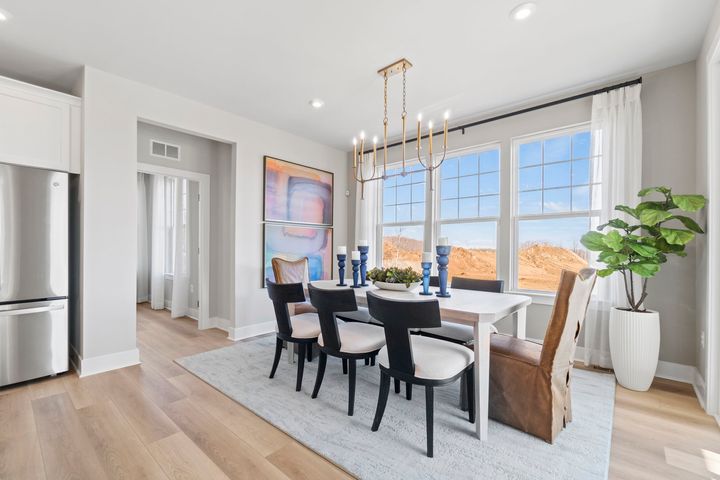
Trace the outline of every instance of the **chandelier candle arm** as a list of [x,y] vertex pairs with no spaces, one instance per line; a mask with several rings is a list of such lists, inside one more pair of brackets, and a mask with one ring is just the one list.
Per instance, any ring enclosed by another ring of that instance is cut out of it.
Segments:
[[428,121],[429,137],[429,165],[433,165],[432,153],[433,147],[433,125],[432,121]]

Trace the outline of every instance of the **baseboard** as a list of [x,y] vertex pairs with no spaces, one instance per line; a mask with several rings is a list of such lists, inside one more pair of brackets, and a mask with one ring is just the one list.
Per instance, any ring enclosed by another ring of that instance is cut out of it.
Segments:
[[[706,387],[704,379],[700,373],[696,368],[695,370],[692,383],[693,389],[703,410],[707,412],[706,403]],[[717,416],[714,417],[718,420]]]
[[88,358],[83,358],[74,352],[77,357],[79,365],[76,364],[79,376],[84,377],[108,371],[139,364],[140,363],[139,352],[137,348],[130,350],[104,355]]
[[211,328],[218,328],[227,332],[229,340],[237,341],[274,332],[275,328],[276,322],[272,321],[254,324],[241,327],[234,327],[229,320],[219,317],[211,317],[209,322]]
[[190,308],[186,316],[187,316],[191,318],[196,321],[199,321],[199,309],[197,308]]

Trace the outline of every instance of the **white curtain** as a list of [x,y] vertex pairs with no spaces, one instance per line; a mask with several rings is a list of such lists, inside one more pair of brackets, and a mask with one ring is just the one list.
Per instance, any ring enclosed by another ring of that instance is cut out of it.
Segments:
[[189,313],[190,260],[189,249],[188,206],[188,179],[177,179],[174,200],[175,204],[174,213],[175,211],[174,231],[175,239],[173,284],[171,306],[171,318],[183,317]]
[[[638,202],[637,192],[641,189],[642,147],[642,116],[640,94],[642,85],[636,85],[593,96],[591,124],[593,156],[597,159],[593,173],[593,181],[602,181],[602,191],[593,194],[593,208],[599,207],[601,212],[600,225],[615,217],[630,221],[624,213],[613,210],[615,206],[620,204],[632,206]],[[627,302],[621,277],[617,274],[604,278],[598,278],[595,297],[590,306],[584,329],[585,364],[598,366],[610,368],[608,323],[610,308],[617,306],[626,306]]]
[[138,224],[137,235],[137,302],[145,302],[149,300],[149,253],[148,244],[149,240],[148,231],[148,210],[146,180],[146,175],[142,173],[137,173],[137,220]]
[[152,309],[161,309],[165,308],[165,270],[167,226],[166,217],[166,184],[164,176],[156,175],[152,175],[152,198],[151,243],[150,282],[150,300]]
[[[378,214],[378,198],[380,181],[372,181],[364,183],[364,193],[360,183],[356,181],[356,206],[355,229],[355,242],[352,246],[348,246],[349,254],[351,250],[356,250],[359,240],[367,240],[370,248],[370,252],[368,256],[368,269],[372,268],[376,266],[375,258],[380,247],[377,236]],[[371,156],[367,155],[364,162],[366,166],[370,163],[370,167],[365,169],[365,178],[372,176]]]

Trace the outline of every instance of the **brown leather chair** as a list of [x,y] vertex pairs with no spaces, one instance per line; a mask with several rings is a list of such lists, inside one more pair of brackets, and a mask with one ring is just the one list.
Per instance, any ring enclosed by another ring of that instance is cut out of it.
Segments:
[[[307,284],[309,280],[308,275],[308,261],[307,257],[296,260],[289,260],[278,257],[271,258],[271,263],[276,283],[282,284],[297,283]],[[303,302],[289,305],[290,309],[290,315],[299,315],[305,313],[317,313],[316,309],[308,303]]]
[[577,273],[563,270],[550,321],[542,345],[510,336],[497,334],[491,336],[490,381],[490,396],[489,417],[552,443],[561,430],[571,421],[571,405],[570,380],[578,335],[583,323],[596,277],[596,270],[587,268]]

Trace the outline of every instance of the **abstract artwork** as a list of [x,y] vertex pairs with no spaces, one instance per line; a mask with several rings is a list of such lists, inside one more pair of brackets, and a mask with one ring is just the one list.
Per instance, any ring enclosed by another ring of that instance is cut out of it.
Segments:
[[333,225],[333,173],[266,156],[264,160],[264,221],[269,222],[278,222],[297,223],[309,225]]
[[263,284],[264,286],[264,278],[274,279],[271,263],[272,258],[278,256],[290,260],[308,257],[309,281],[332,279],[332,227],[327,227],[266,223],[264,227]]

